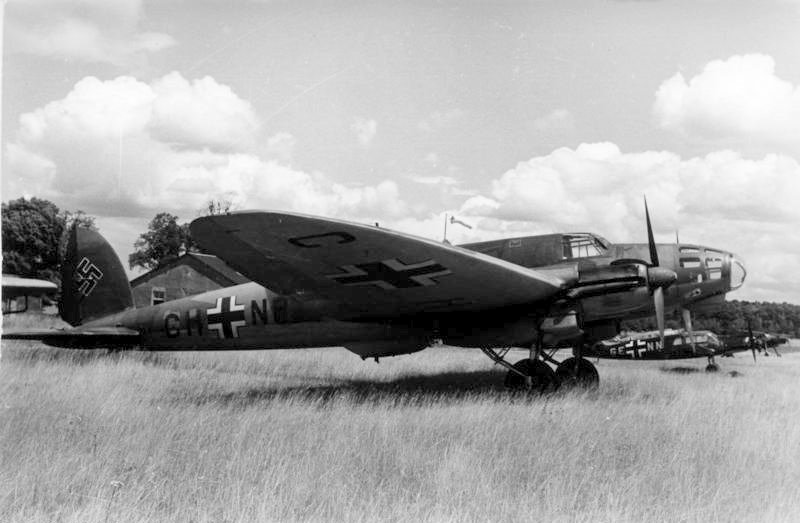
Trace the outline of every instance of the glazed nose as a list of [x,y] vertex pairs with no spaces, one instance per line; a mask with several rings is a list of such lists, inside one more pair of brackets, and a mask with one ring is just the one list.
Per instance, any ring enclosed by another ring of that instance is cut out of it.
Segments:
[[737,289],[742,286],[747,274],[745,266],[741,258],[731,254],[730,263],[730,289],[733,290]]

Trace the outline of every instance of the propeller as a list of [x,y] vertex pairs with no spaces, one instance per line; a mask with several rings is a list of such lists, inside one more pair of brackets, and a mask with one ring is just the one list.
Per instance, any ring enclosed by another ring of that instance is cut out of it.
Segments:
[[665,338],[664,331],[665,327],[664,310],[664,289],[676,281],[677,275],[674,271],[666,268],[660,267],[656,243],[655,242],[647,202],[645,196],[644,201],[646,220],[649,251],[651,262],[647,270],[648,278],[648,284],[651,290],[653,297],[657,323],[661,342],[661,346],[663,349]]
[[655,266],[659,266],[659,262],[657,250],[652,229],[652,227],[647,204],[646,198],[645,196],[644,201],[645,208],[649,250],[651,261],[651,265]]

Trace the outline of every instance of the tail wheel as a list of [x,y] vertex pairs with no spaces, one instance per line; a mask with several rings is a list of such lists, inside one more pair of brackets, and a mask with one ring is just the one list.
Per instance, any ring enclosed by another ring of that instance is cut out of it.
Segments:
[[599,375],[595,366],[586,359],[572,357],[565,360],[559,364],[555,371],[555,375],[562,385],[569,387],[574,386],[578,386],[589,389],[596,388],[599,383]]
[[509,371],[506,376],[505,383],[506,387],[513,390],[529,390],[541,393],[555,390],[558,386],[558,380],[555,373],[550,366],[540,360],[524,359],[514,364],[513,368],[526,376],[530,377],[530,386],[527,380],[515,372]]

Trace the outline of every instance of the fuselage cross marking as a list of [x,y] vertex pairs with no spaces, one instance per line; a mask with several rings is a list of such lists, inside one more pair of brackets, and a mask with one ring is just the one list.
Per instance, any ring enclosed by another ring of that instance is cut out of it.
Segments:
[[207,319],[209,331],[215,331],[220,339],[233,338],[239,338],[238,328],[246,325],[245,316],[245,304],[236,304],[236,295],[232,296],[218,298],[214,307],[207,309]]

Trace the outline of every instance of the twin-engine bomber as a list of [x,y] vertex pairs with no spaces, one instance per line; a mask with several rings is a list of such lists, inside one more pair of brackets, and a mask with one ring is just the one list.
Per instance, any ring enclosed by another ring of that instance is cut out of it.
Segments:
[[[110,348],[154,350],[242,350],[343,346],[365,359],[417,352],[439,340],[448,345],[478,348],[507,369],[507,386],[542,391],[564,383],[597,384],[597,369],[582,356],[584,348],[618,333],[620,320],[655,314],[663,342],[664,310],[682,310],[686,331],[691,332],[691,311],[721,305],[726,293],[741,286],[746,275],[743,263],[731,253],[696,245],[655,243],[647,212],[647,244],[613,244],[594,234],[580,233],[523,237],[454,246],[381,228],[325,218],[284,212],[241,212],[197,218],[190,225],[191,234],[204,251],[215,254],[253,282],[135,310],[130,287],[120,260],[98,232],[73,226],[62,270],[61,316],[72,329],[4,333],[3,339],[37,339],[54,346],[70,348]],[[510,346],[528,348],[528,357],[513,364],[504,359]],[[557,362],[555,347],[571,344],[574,356]]]

